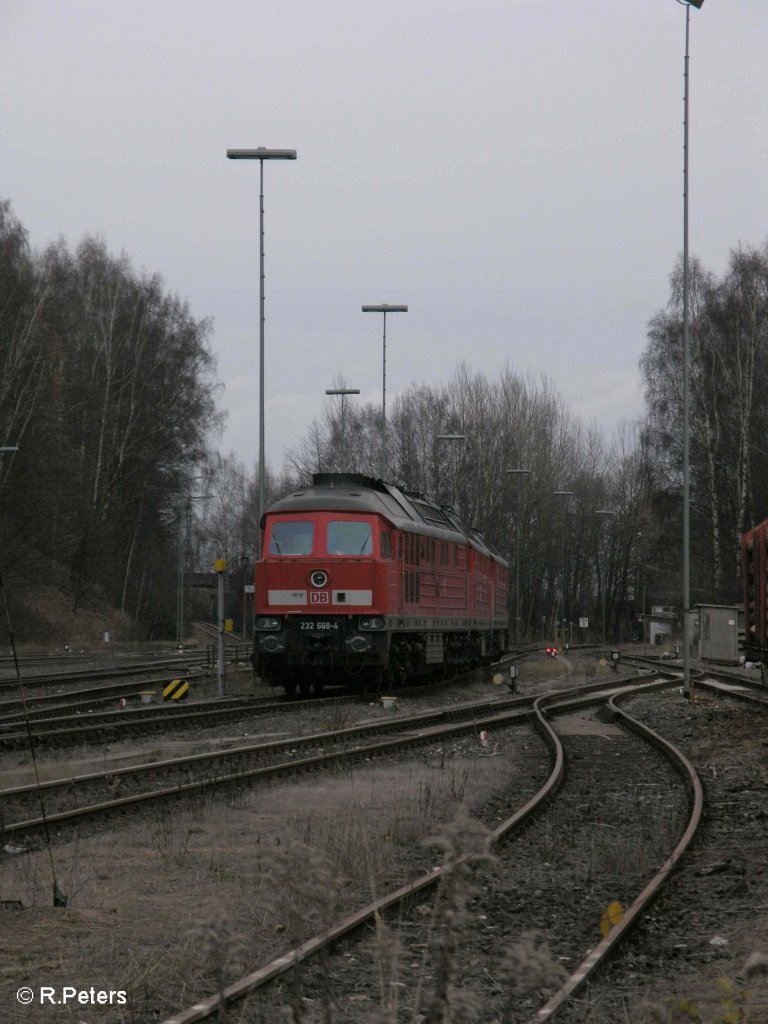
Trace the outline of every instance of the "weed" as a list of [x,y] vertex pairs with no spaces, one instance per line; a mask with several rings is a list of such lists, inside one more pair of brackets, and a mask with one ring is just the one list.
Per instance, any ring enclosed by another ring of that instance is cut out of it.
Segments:
[[497,974],[507,995],[506,1009],[509,1013],[518,1006],[521,999],[536,994],[540,996],[556,989],[567,977],[567,971],[553,960],[548,946],[543,936],[534,932],[523,934],[519,941],[507,945],[501,962],[497,968]]
[[328,731],[336,731],[351,727],[357,722],[357,717],[352,708],[342,705],[336,705],[331,708],[327,719],[323,721],[322,728]]
[[253,792],[250,788],[243,786],[239,786],[235,788],[228,788],[224,795],[224,802],[226,807],[230,810],[242,811],[248,808],[251,802]]
[[[284,934],[291,948],[298,946],[309,937],[325,928],[328,921],[334,918],[341,882],[341,878],[331,860],[316,848],[299,841],[293,840],[273,850],[261,852],[260,860],[264,890],[262,896],[262,909],[275,923],[276,930]],[[304,1017],[303,982],[303,966],[298,962],[290,973],[290,1011],[293,1024],[302,1024]],[[318,966],[318,980],[324,1023],[329,1024],[333,1018],[327,961],[323,957]]]
[[452,822],[446,825],[436,834],[425,841],[425,845],[436,847],[442,851],[442,875],[432,923],[432,951],[434,959],[434,985],[426,1015],[426,1024],[444,1024],[470,1016],[478,1007],[473,993],[457,985],[461,948],[473,924],[473,917],[468,913],[467,905],[475,890],[470,880],[470,871],[475,865],[492,863],[495,859],[490,852],[490,832],[483,824],[471,818],[466,807],[461,804]]
[[702,999],[698,1000],[685,996],[672,998],[667,1006],[645,1003],[638,1007],[638,1015],[634,1018],[635,1024],[678,1024],[682,1022],[695,1022],[699,1024],[757,1024],[766,1019],[758,1009],[759,1016],[753,1016],[755,989],[762,989],[763,997],[759,1003],[762,1008],[765,1004],[765,990],[768,985],[768,956],[754,951],[747,960],[735,980],[723,977],[718,978],[716,982],[717,994],[706,1000],[711,1006],[707,1010]]
[[228,982],[242,973],[247,946],[244,936],[237,932],[230,918],[221,907],[217,907],[210,914],[192,933],[192,939],[196,946],[198,955],[202,957],[204,973],[215,983],[219,998],[218,1019],[223,1022],[226,1018],[226,1009],[223,991]]
[[163,809],[155,828],[150,833],[152,846],[159,856],[162,864],[167,867],[172,865],[183,867],[187,862],[189,854],[189,843],[192,832],[189,815],[182,813],[174,815]]

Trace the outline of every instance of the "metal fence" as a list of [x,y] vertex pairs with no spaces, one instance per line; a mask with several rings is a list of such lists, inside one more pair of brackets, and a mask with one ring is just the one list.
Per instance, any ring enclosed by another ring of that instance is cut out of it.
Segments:
[[[250,663],[252,648],[251,643],[225,643],[224,648],[224,655],[225,663],[234,663],[245,662]],[[214,669],[218,666],[218,643],[206,645],[206,667]]]

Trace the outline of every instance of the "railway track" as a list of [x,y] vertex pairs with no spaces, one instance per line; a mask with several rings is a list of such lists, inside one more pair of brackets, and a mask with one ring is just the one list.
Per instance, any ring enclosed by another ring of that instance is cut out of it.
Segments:
[[[352,1020],[377,1006],[372,992],[368,1004],[360,993],[358,957],[335,956],[331,950],[348,948],[340,942],[359,930],[396,916],[405,935],[405,962],[430,945],[430,917],[412,912],[416,903],[420,907],[430,891],[455,884],[456,872],[473,857],[469,851],[341,920],[215,995],[167,1019],[166,1024],[190,1024],[214,1015],[221,1003],[248,998],[239,1018],[245,1021],[260,1019],[287,1002],[287,994],[259,995],[271,985],[321,955],[334,957],[331,968],[339,1021]],[[618,696],[606,698],[611,714],[638,739],[631,738],[621,741],[622,780],[636,799],[639,791],[668,803],[670,776],[679,773],[679,832],[662,858],[662,866],[646,883],[607,937],[583,956],[584,933],[570,936],[567,956],[579,964],[553,996],[532,1015],[525,1012],[523,1000],[517,1005],[514,1015],[503,1020],[539,1022],[549,1020],[573,998],[662,889],[696,831],[702,811],[701,789],[691,763],[674,747],[620,709]],[[506,870],[513,871],[519,855],[519,844],[507,845],[525,824],[526,843],[530,843],[532,821],[552,800],[554,815],[563,821],[583,814],[584,793],[598,793],[607,777],[616,789],[617,740],[589,742],[585,736],[565,745],[550,719],[556,715],[571,714],[600,698],[595,693],[582,695],[578,701],[560,694],[536,698],[530,713],[550,752],[550,771],[535,793],[516,808],[496,809],[503,820],[489,829],[489,838]],[[497,948],[500,938],[496,904],[496,891],[472,909],[477,918],[495,922],[482,937],[488,946]],[[582,775],[563,813],[560,790],[571,785],[564,769],[569,745],[569,776]],[[462,958],[484,958],[487,948],[461,942]],[[672,685],[668,681],[625,688],[631,692],[647,692]],[[357,993],[353,1016],[348,1016],[340,1009],[352,993]],[[318,1003],[321,997],[308,980],[304,996]],[[547,862],[538,857],[539,871],[546,875]],[[523,895],[531,895],[531,885],[523,883]],[[650,757],[651,748],[662,756]],[[659,854],[655,846],[649,857]],[[408,1008],[418,1013],[418,1005]]]
[[[26,709],[29,719],[48,717],[62,715],[65,711],[80,712],[106,702],[115,702],[121,698],[130,699],[157,688],[161,689],[171,681],[171,677],[165,675],[157,678],[142,679],[134,682],[123,682],[60,692],[55,692],[25,696],[24,701],[17,699],[0,701],[0,727],[6,723],[24,719]],[[183,674],[184,679],[195,680],[200,678],[200,672],[195,670]]]
[[[101,679],[128,679],[138,676],[143,676],[167,668],[183,674],[200,667],[205,661],[205,653],[191,655],[187,651],[185,654],[126,665],[111,663],[107,666],[92,668],[22,675],[21,682],[25,690],[59,687]],[[19,680],[15,677],[0,678],[0,694],[18,692]]]
[[[28,730],[21,700],[0,702],[0,752],[28,748],[30,732],[36,748],[72,747],[91,742],[112,741],[139,735],[148,735],[176,728],[203,728],[240,720],[246,714],[293,713],[307,706],[333,707],[345,702],[370,701],[371,695],[357,692],[286,700],[267,695],[215,698],[210,700],[116,709],[93,711],[94,702],[138,695],[154,687],[161,688],[171,680],[164,677],[157,679],[145,679],[135,684],[115,684],[100,688],[26,697]],[[434,692],[472,675],[471,671],[444,681],[410,685],[400,692],[412,697]],[[184,677],[193,680],[200,677],[195,671]],[[57,700],[67,702],[56,707],[48,706]]]
[[36,749],[73,746],[93,741],[113,740],[177,729],[214,726],[231,721],[237,721],[251,714],[286,710],[286,704],[274,702],[270,697],[240,696],[183,703],[129,707],[113,710],[61,715],[54,710],[44,710],[28,715],[29,733],[25,727],[23,713],[0,721],[0,752],[28,748],[30,732]]
[[[584,908],[576,905],[575,920],[556,919],[550,943],[561,961],[576,964],[552,996],[530,1014],[516,997],[506,1008],[505,1023],[535,1024],[556,1019],[598,1021],[589,1009],[585,1017],[577,998],[636,928],[673,877],[700,826],[703,809],[703,787],[694,766],[681,750],[620,707],[620,703],[656,688],[648,686],[608,699],[609,710],[631,737],[618,744],[615,738],[576,735],[562,741],[553,733],[549,741],[553,754],[553,770],[538,794],[491,832],[494,845],[507,836],[561,786],[567,756],[569,776],[582,775],[563,811],[562,792],[554,805],[569,829],[577,830],[585,814],[584,802],[599,800],[606,829],[628,827],[640,816],[626,809],[626,799],[615,804],[615,793],[606,799],[605,793],[616,788],[617,765],[621,764],[621,790],[630,793],[632,809],[643,805],[644,822],[637,819],[631,853],[632,862],[661,865],[643,878],[625,861],[618,873],[621,895],[630,892],[603,939],[594,943],[595,923],[585,928]],[[423,899],[424,890],[438,886],[444,869],[438,869],[295,948],[226,989],[213,1000],[203,1001],[168,1019],[166,1024],[192,1024],[209,1016],[212,1006],[223,1000],[250,997],[242,1019],[248,1021],[274,1003],[255,994],[352,932],[383,917],[394,908]],[[700,689],[725,700],[736,698],[762,711],[767,701],[740,685],[699,682]],[[336,956],[331,971],[337,996],[343,1002],[343,992],[359,992],[358,973],[343,956]],[[462,953],[488,964],[504,933],[504,925],[489,928],[481,949],[462,947]],[[417,917],[415,926],[407,931],[406,958],[429,945],[428,929],[419,926]],[[648,825],[658,814],[661,807],[665,821],[678,820],[665,848],[659,847],[659,837]],[[494,918],[500,894],[495,890],[490,898],[476,900],[472,910],[481,921]],[[540,929],[547,915],[547,898],[530,901],[534,922]],[[559,714],[558,697],[536,701],[539,711],[548,718]],[[662,755],[663,763],[651,765],[648,745]],[[604,1020],[616,1020],[624,1004],[611,1010]],[[602,894],[607,910],[614,903],[609,889]],[[400,919],[413,926],[413,916],[399,909]],[[558,856],[556,839],[549,835],[553,859]],[[671,787],[671,774],[680,777],[676,794]],[[368,1007],[364,1001],[356,1004],[355,1013],[364,1013]],[[530,895],[530,876],[523,890]],[[676,683],[668,680],[663,685],[666,690]],[[355,1019],[341,1015],[336,1018],[341,1021]],[[544,720],[538,720],[542,730],[548,726]],[[522,903],[516,884],[516,898]]]
[[[0,790],[5,836],[25,836],[48,825],[56,829],[156,801],[173,799],[222,787],[244,786],[293,773],[328,769],[375,757],[388,756],[413,747],[445,743],[468,732],[476,733],[481,729],[498,730],[525,721],[534,714],[531,697],[509,697],[487,702],[471,702],[432,712],[396,717],[343,729],[178,758],[45,782],[39,787],[30,785]],[[616,689],[614,682],[565,691],[560,700],[577,705],[594,700],[602,688]],[[38,814],[41,793],[45,808],[45,820]]]
[[[663,962],[688,961],[689,951],[724,927],[722,906],[709,925],[694,923],[690,903],[681,913],[678,925],[664,925],[662,911],[648,909],[664,890],[663,914],[695,879],[713,884],[750,848],[740,836],[741,821],[753,818],[731,787],[761,788],[754,771],[717,796],[723,772],[698,733],[705,717],[716,727],[721,714],[728,724],[718,743],[726,749],[736,741],[731,725],[742,712],[721,709],[744,706],[746,715],[765,716],[765,693],[750,693],[743,684],[696,682],[697,703],[678,699],[679,678],[671,677],[656,686],[634,684],[631,695],[613,697],[615,706],[554,706],[574,694],[558,693],[539,699],[539,711],[561,740],[560,776],[539,806],[535,796],[545,772],[545,756],[527,744],[524,762],[516,761],[515,782],[506,799],[496,796],[481,815],[493,833],[497,864],[481,871],[481,887],[472,904],[475,931],[461,946],[466,985],[482,976],[486,983],[483,1019],[502,1019],[507,1024],[528,1024],[553,1019],[569,1024],[605,1024],[627,1018],[632,981]],[[304,993],[310,1018],[322,1001],[322,973],[313,964],[328,957],[337,1003],[334,1022],[345,1024],[382,1007],[366,982],[375,972],[364,969],[366,943],[361,947],[357,933],[372,938],[381,922],[400,922],[404,966],[424,961],[431,937],[424,925],[432,891],[440,891],[442,875],[428,870],[417,882],[394,890],[366,917],[362,910],[334,922],[226,988],[223,994],[239,1005],[231,1011],[242,1023],[279,1017],[289,1000],[285,987],[297,965],[304,973]],[[646,719],[663,735],[670,707],[678,712],[671,719],[695,745],[688,765],[696,764],[713,797],[707,818],[723,817],[721,844],[711,851],[701,838],[693,855],[677,850],[696,804],[696,772],[671,767],[673,753],[657,758],[635,732],[618,737],[616,722],[628,709],[641,730]],[[519,936],[530,927],[545,934],[555,963],[568,969],[559,1004],[548,999],[517,993],[508,1014],[502,1003],[511,990],[496,972],[498,954],[509,936]],[[238,793],[271,776],[257,768],[280,768],[281,755],[276,748],[261,761],[191,767],[179,761],[161,783],[171,796],[174,781],[202,782],[206,772],[220,776],[222,788]],[[331,752],[322,733],[323,749],[289,751],[287,772],[314,772],[350,762],[314,758]],[[374,730],[340,742],[333,753],[344,754],[343,745],[360,746],[363,761],[397,756],[397,752],[375,751],[379,739]],[[603,953],[598,916],[617,897],[624,906],[624,917],[608,936],[610,954]],[[489,725],[489,735],[529,735],[530,698],[507,725]],[[212,1016],[221,1001],[221,992],[167,1018],[189,1022]],[[609,836],[623,839],[610,875],[599,874],[609,848],[600,845]],[[101,801],[99,789],[83,789],[53,807]],[[427,759],[461,741],[455,738],[423,739]],[[413,992],[406,969],[399,1004],[410,1013]],[[731,937],[744,929],[745,911],[733,909]],[[529,816],[497,835],[502,826],[535,803]],[[483,728],[476,712],[465,728],[467,737]],[[661,866],[659,886],[648,896],[651,872]],[[384,724],[399,728],[404,722],[398,714]],[[512,714],[514,698],[505,698],[503,712]],[[617,678],[607,688],[621,690],[624,681]],[[24,830],[5,838],[16,845]],[[621,967],[605,968],[605,955]],[[394,736],[409,750],[407,735]],[[659,824],[669,822],[668,833],[660,834]],[[705,906],[716,902],[709,888]],[[412,724],[406,728],[419,733],[428,731]],[[117,805],[104,814],[121,813]],[[231,807],[244,806],[236,796]]]
[[[460,733],[488,726],[494,736],[500,729],[532,718],[552,751],[552,771],[536,795],[503,815],[504,820],[491,830],[495,846],[513,834],[551,799],[562,784],[564,769],[563,745],[547,720],[552,714],[575,713],[604,698],[600,691],[628,688],[634,693],[672,685],[668,679],[659,684],[627,685],[614,681],[536,699],[511,697],[482,708],[471,704],[452,713],[468,716],[464,722],[435,721],[447,712],[422,716],[418,727],[413,721],[395,720],[386,725],[405,731],[398,737],[362,743],[363,729],[343,730],[349,734],[336,740],[342,749],[308,756],[295,756],[291,762],[280,761],[268,767],[240,769],[215,780],[222,785],[245,785],[276,772],[316,770],[355,759],[386,756],[415,744],[444,745]],[[239,988],[231,987],[225,994],[229,999],[262,987],[333,942],[399,906],[411,904],[439,884],[445,873],[439,868],[344,921],[243,980]],[[66,822],[115,812],[151,800],[191,793],[212,785],[210,778],[107,801],[102,805],[81,806],[49,816],[49,825],[58,830]],[[615,772],[616,743],[598,757],[593,750],[583,761],[590,769],[590,786],[596,786],[595,765],[602,764],[603,774]],[[212,1015],[219,997],[207,1004],[199,1003],[192,1009],[171,1019],[188,1023]],[[32,820],[12,822],[10,828],[6,816],[6,836],[16,840],[41,824]],[[185,759],[168,770],[185,770],[191,763],[213,765],[216,759]],[[263,745],[257,756],[263,756],[265,746],[270,747],[272,756],[290,745],[300,754],[295,739],[283,744]],[[645,754],[637,758],[637,774],[647,781],[649,770]],[[3,806],[9,809],[12,799],[29,798],[18,792],[3,792]],[[110,784],[107,778],[71,781],[77,786]],[[307,738],[308,744],[333,742],[328,735]],[[122,779],[142,777],[143,772],[130,770],[120,774]],[[235,757],[254,756],[255,751],[228,752]],[[369,738],[381,727],[378,722],[366,731]],[[147,772],[157,771],[159,766],[149,766]],[[675,861],[680,852],[673,851],[670,855]],[[610,714],[622,714],[615,706]],[[628,766],[630,759],[624,758],[621,765]]]

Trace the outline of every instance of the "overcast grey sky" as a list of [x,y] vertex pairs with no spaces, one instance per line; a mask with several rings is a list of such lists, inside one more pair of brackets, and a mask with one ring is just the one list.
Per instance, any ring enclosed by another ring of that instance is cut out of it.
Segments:
[[[643,409],[638,366],[650,317],[667,302],[669,275],[682,248],[682,115],[685,8],[673,0],[399,0],[377,3],[351,0],[0,0],[0,188],[40,249],[62,234],[73,247],[87,233],[101,235],[113,253],[126,252],[136,268],[162,274],[167,288],[187,299],[195,316],[215,319],[213,343],[230,423],[220,445],[253,466],[258,452],[258,164],[226,160],[227,147],[296,148],[297,162],[266,164],[267,455],[274,467],[305,432],[339,373],[370,402],[381,399],[381,316],[361,313],[362,303],[408,303],[410,312],[388,318],[388,403],[411,382],[441,383],[460,360],[493,376],[507,363],[520,374],[547,374],[572,410],[611,433],[621,418],[635,418]],[[700,11],[691,9],[691,252],[720,274],[734,245],[762,245],[768,237],[768,0],[707,0]]]

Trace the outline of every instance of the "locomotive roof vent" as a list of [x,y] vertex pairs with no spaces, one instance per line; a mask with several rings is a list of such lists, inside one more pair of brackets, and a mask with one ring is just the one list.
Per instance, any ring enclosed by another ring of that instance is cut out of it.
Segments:
[[331,490],[345,485],[360,488],[385,492],[385,486],[382,481],[362,474],[352,473],[314,473],[312,479],[312,483],[314,487],[326,486]]

